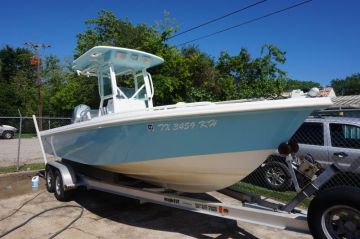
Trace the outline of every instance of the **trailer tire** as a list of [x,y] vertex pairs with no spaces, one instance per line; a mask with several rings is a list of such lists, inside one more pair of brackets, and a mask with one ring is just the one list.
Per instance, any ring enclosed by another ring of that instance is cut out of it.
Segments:
[[46,166],[45,173],[45,180],[46,188],[48,192],[53,193],[55,190],[55,178],[53,170],[51,167],[52,166]]
[[308,223],[311,234],[314,238],[321,239],[360,238],[360,200],[359,202],[360,194],[360,188],[345,186],[337,187],[326,190],[318,194],[311,202],[308,211]]
[[71,192],[72,191],[65,191],[64,188],[63,182],[61,174],[59,170],[56,170],[55,173],[55,189],[54,194],[57,200],[65,202],[70,200]]

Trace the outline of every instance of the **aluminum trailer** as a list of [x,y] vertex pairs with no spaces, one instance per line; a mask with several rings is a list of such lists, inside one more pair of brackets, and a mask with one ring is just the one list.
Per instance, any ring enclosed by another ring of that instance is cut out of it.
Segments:
[[[77,187],[83,186],[90,190],[96,190],[140,200],[142,202],[149,202],[205,214],[224,218],[259,224],[283,229],[287,229],[302,232],[308,232],[307,220],[306,214],[302,213],[290,213],[283,211],[276,212],[272,209],[261,206],[247,204],[239,205],[229,205],[221,203],[184,196],[175,191],[168,191],[162,188],[148,187],[136,187],[110,183],[98,180],[82,174],[77,174],[75,170],[72,170],[70,166],[60,162],[48,162],[46,173],[49,174],[50,170],[58,170],[61,176],[58,180],[54,179],[55,183],[53,190],[51,190],[59,200],[68,200],[67,193]],[[72,181],[75,177],[77,182]]]

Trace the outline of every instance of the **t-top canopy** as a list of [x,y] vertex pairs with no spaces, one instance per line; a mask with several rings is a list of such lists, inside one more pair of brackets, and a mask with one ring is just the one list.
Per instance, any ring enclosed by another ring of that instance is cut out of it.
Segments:
[[97,75],[99,68],[106,64],[112,63],[116,75],[127,72],[130,70],[135,72],[155,66],[164,62],[162,58],[148,53],[136,50],[124,48],[107,46],[96,46],[86,52],[77,59],[73,61],[73,69],[79,71],[84,74],[93,75]]

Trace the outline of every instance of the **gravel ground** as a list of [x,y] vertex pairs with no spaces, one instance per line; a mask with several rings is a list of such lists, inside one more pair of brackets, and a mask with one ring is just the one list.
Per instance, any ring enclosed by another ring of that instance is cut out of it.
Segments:
[[[37,138],[33,138],[29,139],[21,139],[20,156],[20,164],[30,163],[43,162],[40,146]],[[18,149],[18,139],[14,139],[8,140],[0,139],[0,167],[10,166],[12,165],[16,165]],[[48,156],[49,161],[53,157]]]

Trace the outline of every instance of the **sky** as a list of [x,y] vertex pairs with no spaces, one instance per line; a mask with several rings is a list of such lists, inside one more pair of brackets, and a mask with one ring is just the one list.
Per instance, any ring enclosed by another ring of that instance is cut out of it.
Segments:
[[[281,67],[293,79],[319,82],[324,86],[330,84],[331,79],[342,78],[360,72],[360,0],[314,0],[309,3],[282,13],[275,15],[193,43],[202,50],[217,59],[221,51],[226,51],[233,55],[237,55],[242,47],[246,48],[254,58],[260,56],[260,48],[265,44],[273,44],[286,52],[287,62]],[[164,11],[170,12],[170,17],[175,19],[180,32],[254,3],[261,0],[155,0],[151,1],[107,0],[63,0],[59,1],[39,0],[2,0],[0,7],[0,47],[7,45],[14,47],[25,47],[24,43],[28,41],[50,44],[51,48],[42,51],[42,55],[57,55],[61,60],[72,59],[77,40],[77,34],[86,31],[85,20],[97,17],[99,10],[104,9],[114,12],[117,17],[123,19],[127,18],[134,24],[144,23],[151,25],[164,18]],[[194,39],[241,23],[300,2],[304,0],[267,0],[266,2],[211,24],[169,40],[169,44],[177,45]]]

